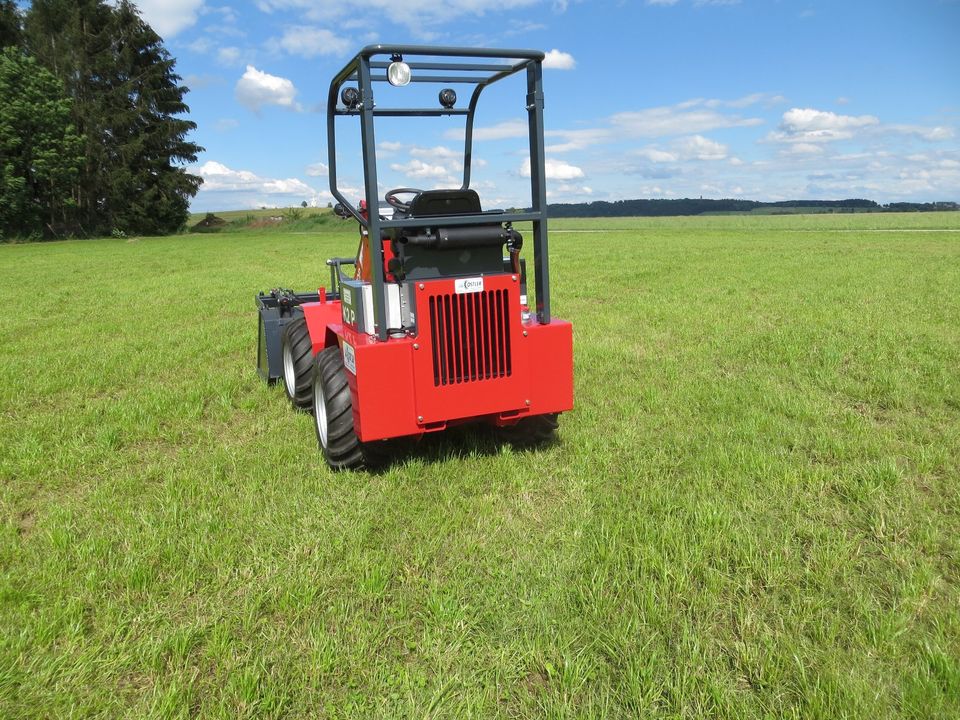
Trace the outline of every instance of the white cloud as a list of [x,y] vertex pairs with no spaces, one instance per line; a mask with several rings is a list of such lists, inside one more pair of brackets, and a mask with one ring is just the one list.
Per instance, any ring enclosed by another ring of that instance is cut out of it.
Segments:
[[679,159],[676,154],[651,147],[638,149],[634,154],[653,163],[668,163],[675,162]]
[[729,153],[728,147],[722,144],[699,135],[694,135],[677,140],[674,144],[681,158],[710,161],[726,159]]
[[403,149],[404,145],[400,142],[382,141],[377,144],[377,149],[378,157],[383,158],[391,157],[392,156]]
[[203,6],[203,0],[135,0],[135,3],[140,11],[143,18],[159,35],[165,39],[172,37],[181,31],[194,25]]
[[928,127],[916,125],[900,124],[891,124],[889,125],[884,125],[883,129],[891,132],[912,135],[929,142],[934,142],[948,140],[954,137],[954,132],[952,128],[942,126]]
[[[737,127],[749,127],[764,124],[761,118],[746,118],[736,114],[721,112],[718,108],[741,108],[758,103],[775,104],[782,101],[782,97],[765,93],[756,93],[733,100],[725,100],[696,98],[673,105],[617,113],[604,120],[611,127],[602,127],[568,130],[548,130],[545,134],[551,138],[559,138],[565,141],[547,146],[549,152],[566,152],[584,149],[593,145],[622,141],[626,139],[649,138],[689,135],[695,135],[717,129]],[[654,161],[666,161],[665,157]]]
[[317,162],[306,167],[306,175],[313,177],[327,177],[329,172],[329,168],[324,162]]
[[828,142],[852,138],[856,131],[879,124],[879,119],[871,115],[853,116],[836,114],[830,111],[823,111],[810,108],[792,108],[783,114],[779,132],[771,133],[767,138],[774,141],[807,143]]
[[304,198],[316,195],[316,191],[297,178],[275,179],[261,177],[250,171],[242,170],[234,170],[218,162],[210,160],[193,171],[204,179],[200,192],[243,192],[261,195],[292,195]]
[[[563,161],[549,158],[545,160],[545,175],[547,179],[566,181],[584,177],[584,173],[582,169]],[[531,177],[531,167],[530,158],[525,158],[519,171],[521,176],[526,177]]]
[[569,70],[575,68],[576,62],[571,54],[555,49],[553,49],[545,54],[545,58],[542,66],[547,69]]
[[425,148],[417,146],[410,147],[410,155],[414,157],[433,159],[454,160],[459,161],[462,157],[463,153],[444,146],[437,146],[430,148]]
[[390,167],[394,171],[402,173],[409,177],[416,178],[428,178],[442,180],[446,180],[451,179],[449,171],[443,165],[432,165],[417,159],[413,159],[405,164],[391,164]]
[[789,149],[789,153],[796,155],[813,155],[822,154],[824,150],[823,146],[818,144],[801,142],[790,144]]
[[547,196],[555,201],[577,197],[591,196],[594,192],[591,187],[584,185],[579,185],[571,183],[560,183],[547,191]]
[[584,149],[593,145],[612,141],[615,137],[612,131],[607,128],[592,128],[588,129],[568,130],[551,130],[545,131],[545,136],[563,138],[565,142],[546,146],[547,152],[566,152]]
[[292,55],[296,55],[305,58],[311,58],[323,55],[341,55],[349,52],[352,46],[349,40],[336,36],[329,30],[314,26],[298,26],[287,28],[281,38],[268,41],[270,46]]
[[[697,107],[706,103],[705,101],[690,101],[677,106],[659,107],[644,110],[622,112],[614,115],[609,119],[619,132],[635,137],[655,137],[699,133],[721,128],[756,126],[764,122],[758,118],[743,118],[737,115],[723,114],[707,107]],[[696,106],[688,103],[695,102]]]
[[236,84],[235,95],[238,102],[253,111],[258,112],[264,105],[275,105],[297,111],[303,110],[301,106],[296,101],[297,90],[292,82],[288,79],[272,75],[257,69],[253,65],[248,65],[244,74]]

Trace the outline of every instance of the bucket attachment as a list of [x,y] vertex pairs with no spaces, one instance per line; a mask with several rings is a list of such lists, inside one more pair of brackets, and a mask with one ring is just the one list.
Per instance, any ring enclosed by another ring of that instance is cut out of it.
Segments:
[[283,289],[274,289],[268,294],[260,292],[255,298],[258,309],[258,337],[257,366],[258,374],[271,385],[282,376],[281,332],[284,326],[302,312],[298,306],[303,303],[320,301],[319,293],[296,293]]

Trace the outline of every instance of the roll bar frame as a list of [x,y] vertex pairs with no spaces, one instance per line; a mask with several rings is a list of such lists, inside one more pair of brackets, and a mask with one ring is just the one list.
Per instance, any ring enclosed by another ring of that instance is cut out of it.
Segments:
[[[531,211],[496,214],[497,223],[532,222],[537,319],[542,325],[550,322],[546,187],[544,149],[542,69],[543,52],[534,50],[468,48],[378,44],[365,47],[340,70],[331,81],[327,101],[327,139],[330,192],[368,233],[372,243],[379,243],[383,230],[395,228],[419,228],[437,225],[437,218],[382,219],[377,211],[379,207],[374,119],[378,117],[422,117],[465,116],[462,190],[468,189],[470,183],[475,112],[483,89],[507,77],[525,71],[530,161]],[[467,109],[437,107],[377,108],[373,84],[387,81],[386,69],[390,62],[374,58],[401,56],[413,72],[411,82],[446,84],[463,83],[475,85]],[[366,207],[367,218],[339,191],[337,180],[336,144],[336,118],[340,116],[358,116],[360,123]],[[373,260],[371,269],[374,315],[379,340],[387,340],[383,263]],[[449,227],[489,224],[492,218],[486,215],[444,215],[442,224]],[[350,109],[338,103],[342,85],[356,82],[360,104]]]

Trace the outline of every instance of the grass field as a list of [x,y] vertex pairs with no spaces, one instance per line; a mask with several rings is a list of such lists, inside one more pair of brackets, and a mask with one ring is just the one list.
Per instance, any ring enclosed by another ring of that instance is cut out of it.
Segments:
[[280,285],[307,290],[325,282],[324,258],[354,251],[352,225],[323,234],[268,232],[0,246],[0,718],[497,717],[960,718],[960,213],[561,221],[552,225],[553,311],[575,323],[576,410],[561,418],[560,442],[536,452],[497,447],[486,433],[467,430],[429,438],[381,473],[330,473],[317,453],[310,416],[290,411],[280,387],[267,387],[255,376],[255,291]]

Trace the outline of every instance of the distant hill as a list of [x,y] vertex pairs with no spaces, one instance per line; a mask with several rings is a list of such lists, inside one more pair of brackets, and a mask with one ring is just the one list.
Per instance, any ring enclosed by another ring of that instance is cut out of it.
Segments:
[[919,212],[960,210],[960,204],[953,202],[910,203],[904,202],[881,205],[874,201],[865,199],[825,200],[795,200],[772,202],[732,199],[686,199],[646,199],[549,204],[549,214],[553,217],[618,217],[653,216],[683,216],[709,214],[773,214],[871,212]]

